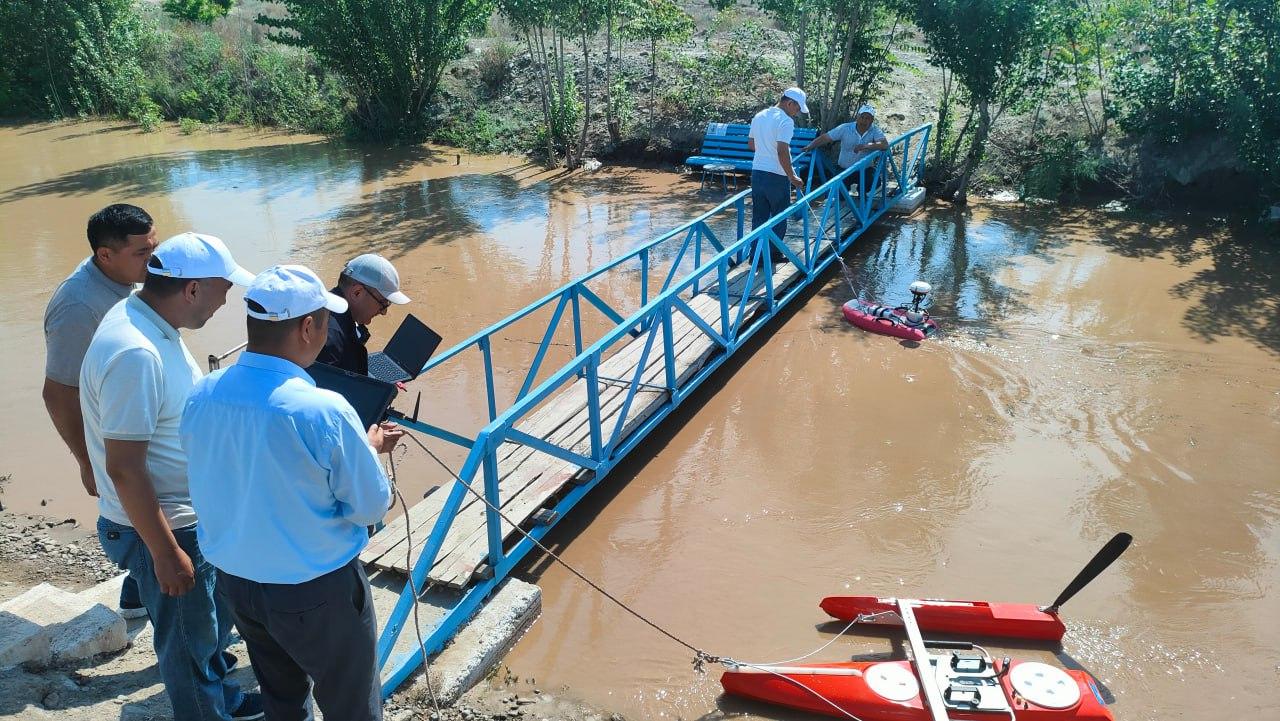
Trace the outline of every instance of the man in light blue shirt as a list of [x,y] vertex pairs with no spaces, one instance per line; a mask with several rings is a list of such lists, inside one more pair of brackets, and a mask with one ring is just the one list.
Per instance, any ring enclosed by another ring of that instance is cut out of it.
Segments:
[[354,721],[381,718],[380,687],[375,653],[376,623],[369,584],[357,556],[367,543],[366,527],[382,520],[394,495],[376,454],[389,453],[403,432],[388,424],[362,428],[355,410],[339,394],[318,388],[304,369],[314,361],[326,342],[329,314],[347,311],[347,301],[326,291],[318,276],[303,266],[275,266],[256,277],[246,293],[248,347],[235,364],[198,381],[185,406],[180,433],[187,450],[192,503],[200,517],[199,540],[206,557],[218,570],[219,591],[229,601],[261,686],[267,717],[287,721],[313,718],[309,697],[312,693],[325,717]]

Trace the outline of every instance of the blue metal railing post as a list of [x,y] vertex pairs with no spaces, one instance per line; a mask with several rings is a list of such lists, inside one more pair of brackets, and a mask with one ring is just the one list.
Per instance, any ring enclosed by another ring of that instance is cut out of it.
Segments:
[[486,523],[489,563],[491,569],[496,569],[502,561],[502,529],[501,519],[496,509],[501,508],[501,500],[499,496],[499,478],[496,454],[499,442],[491,437],[485,445],[483,466],[485,499],[489,502],[486,506]]
[[497,417],[495,383],[491,347],[489,336],[486,335],[478,342],[482,353],[486,384],[487,405],[488,415],[491,422]]

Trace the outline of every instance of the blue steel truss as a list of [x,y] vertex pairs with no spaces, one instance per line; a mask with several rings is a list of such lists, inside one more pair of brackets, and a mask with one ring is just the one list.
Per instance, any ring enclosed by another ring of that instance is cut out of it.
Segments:
[[[420,421],[402,421],[408,427],[469,450],[436,522],[378,641],[378,662],[384,669],[383,696],[388,696],[422,663],[418,649],[390,658],[397,640],[411,616],[414,599],[423,589],[452,522],[479,473],[489,507],[486,512],[489,573],[466,588],[457,604],[422,634],[427,654],[437,653],[534,546],[524,535],[506,549],[496,508],[500,508],[497,450],[502,443],[522,444],[594,472],[555,503],[550,522],[527,531],[532,538],[540,539],[719,366],[830,266],[895,200],[917,187],[923,174],[931,126],[925,124],[893,140],[888,150],[872,154],[831,177],[818,156],[810,165],[807,190],[787,211],[747,233],[749,189],[738,193],[713,209],[564,286],[434,358],[423,369],[424,374],[469,351],[479,352],[483,361],[488,424],[472,436]],[[523,432],[515,426],[540,404],[578,379],[586,379],[590,434],[590,455]],[[551,307],[551,318],[515,397],[500,409],[492,348],[510,325]],[[599,365],[621,346],[645,338],[640,370],[654,351],[665,357],[664,401],[640,425],[624,433],[628,412],[639,391],[656,385],[641,382],[641,371],[629,379],[602,379]],[[677,378],[671,328],[677,313],[690,319],[714,344],[715,352],[688,378]],[[639,272],[638,309],[625,315],[590,288],[593,280],[618,272]],[[567,321],[573,328],[575,357],[540,382],[536,382],[553,339]],[[600,381],[627,384],[627,393],[617,420],[602,421]],[[587,346],[584,338],[583,303],[602,313],[615,327]],[[780,251],[799,273],[784,287],[775,287],[771,250]],[[712,293],[719,306],[719,318],[710,323],[688,307],[691,297]],[[729,278],[746,264],[746,281],[737,297],[731,297]],[[785,244],[774,229],[785,218],[798,233],[789,232]],[[735,238],[728,243],[712,228],[729,226]]]

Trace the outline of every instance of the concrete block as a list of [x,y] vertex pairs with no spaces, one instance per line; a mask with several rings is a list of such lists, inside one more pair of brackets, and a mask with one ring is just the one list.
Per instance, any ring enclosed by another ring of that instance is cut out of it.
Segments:
[[115,577],[82,591],[78,595],[82,598],[93,603],[99,603],[110,609],[117,610],[123,581],[128,577],[128,573],[123,573]]
[[909,214],[914,212],[924,204],[926,193],[924,187],[916,186],[902,196],[891,205],[890,212],[897,214]]
[[[462,628],[450,644],[431,663],[431,683],[436,697],[442,704],[452,704],[471,688],[485,678],[519,640],[541,612],[541,590],[538,586],[513,579],[503,583],[475,617]],[[412,684],[418,688],[424,685],[424,676],[418,675]],[[412,635],[411,627],[405,633]]]
[[85,659],[101,653],[113,652],[124,648],[129,640],[124,619],[116,612],[102,604],[47,584],[41,584],[0,606],[0,666],[24,663],[40,667]]

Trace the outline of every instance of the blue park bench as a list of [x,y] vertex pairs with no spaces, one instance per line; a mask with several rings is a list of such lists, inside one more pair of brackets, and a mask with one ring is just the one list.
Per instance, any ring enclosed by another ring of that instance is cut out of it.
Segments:
[[[709,123],[699,154],[686,158],[686,165],[699,168],[708,165],[732,165],[735,170],[750,173],[752,165],[753,152],[749,150],[747,144],[750,126],[745,124]],[[807,154],[801,155],[801,149],[817,136],[817,130],[810,128],[796,128],[790,145],[796,172],[800,173],[807,169],[810,156]]]

